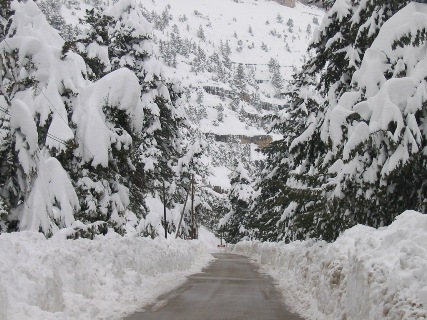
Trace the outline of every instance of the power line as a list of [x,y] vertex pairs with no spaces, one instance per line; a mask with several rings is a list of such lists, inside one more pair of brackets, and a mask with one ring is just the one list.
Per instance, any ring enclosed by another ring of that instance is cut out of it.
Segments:
[[9,111],[1,107],[0,106],[0,111],[1,111],[10,116],[10,115]]
[[66,141],[57,137],[52,134],[51,135],[48,131],[47,136],[48,137],[64,145],[68,144],[66,142]]

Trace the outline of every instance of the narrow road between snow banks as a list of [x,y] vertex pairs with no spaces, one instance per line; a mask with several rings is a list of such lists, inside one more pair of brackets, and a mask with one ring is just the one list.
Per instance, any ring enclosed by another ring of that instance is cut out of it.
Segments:
[[213,255],[216,259],[201,273],[193,275],[179,288],[161,297],[155,304],[145,308],[143,312],[139,312],[129,316],[126,320],[222,320],[245,320],[249,319],[264,320],[272,320],[276,319],[287,320],[301,320],[301,318],[287,311],[279,294],[274,287],[271,277],[259,273],[254,265],[250,263],[247,257],[233,254],[219,253]]

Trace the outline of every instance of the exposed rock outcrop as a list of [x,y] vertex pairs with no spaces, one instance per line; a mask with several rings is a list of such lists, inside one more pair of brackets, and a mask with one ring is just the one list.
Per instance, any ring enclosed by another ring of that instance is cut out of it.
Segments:
[[274,0],[278,3],[282,5],[287,6],[293,8],[295,7],[296,1],[297,0]]
[[246,136],[244,135],[215,135],[215,140],[221,142],[238,141],[242,144],[247,144],[252,143],[257,145],[262,148],[268,146],[273,140],[271,136],[267,135]]

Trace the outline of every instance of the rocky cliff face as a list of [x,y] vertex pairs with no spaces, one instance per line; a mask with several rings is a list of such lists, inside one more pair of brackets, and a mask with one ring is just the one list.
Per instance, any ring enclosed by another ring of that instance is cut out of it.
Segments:
[[215,135],[215,140],[219,142],[240,141],[241,144],[251,144],[249,143],[255,144],[262,148],[268,146],[273,140],[271,136],[267,135],[257,135],[253,136],[237,135]]
[[282,5],[287,6],[293,8],[295,7],[295,4],[296,0],[274,0],[278,3]]

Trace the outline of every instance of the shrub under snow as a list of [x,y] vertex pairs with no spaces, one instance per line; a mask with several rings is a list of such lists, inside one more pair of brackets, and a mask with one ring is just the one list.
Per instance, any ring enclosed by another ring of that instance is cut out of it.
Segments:
[[427,216],[414,211],[407,211],[396,218],[395,222],[389,226],[379,229],[358,225],[346,231],[333,243],[312,240],[287,244],[277,243],[242,242],[230,247],[233,252],[255,257],[272,276],[279,280],[279,285],[288,304],[304,316],[315,319],[346,319],[350,320],[399,319],[427,319]]
[[150,302],[159,295],[170,290],[184,281],[186,275],[198,272],[211,258],[206,247],[201,242],[193,241],[121,237],[112,232],[103,237],[99,236],[93,240],[82,239],[76,240],[63,240],[57,236],[47,241],[41,233],[29,232],[0,234],[0,320],[45,319],[118,319]]

